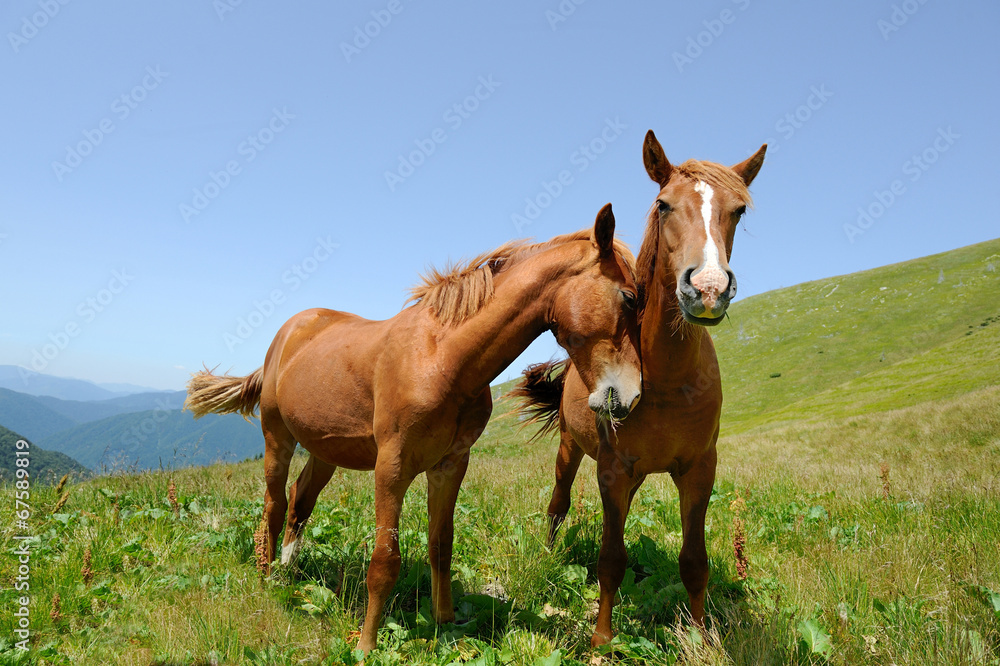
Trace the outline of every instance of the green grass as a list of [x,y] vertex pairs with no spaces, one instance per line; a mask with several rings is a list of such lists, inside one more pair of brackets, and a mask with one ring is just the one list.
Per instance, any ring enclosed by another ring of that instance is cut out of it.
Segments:
[[[859,273],[807,283],[747,298],[731,306],[728,321],[713,330],[725,389],[724,433],[736,433],[781,420],[796,420],[809,413],[830,416],[910,406],[926,400],[949,397],[997,383],[995,350],[1000,330],[1000,238],[941,254]],[[934,377],[943,365],[950,368],[948,376]],[[965,353],[977,355],[976,359],[955,359]]]
[[[458,624],[437,627],[430,619],[426,543],[426,482],[419,478],[407,495],[401,524],[402,570],[370,663],[585,664],[602,655],[605,663],[694,664],[1000,664],[1000,395],[994,274],[984,268],[1000,247],[994,242],[906,264],[745,300],[716,339],[727,387],[719,470],[706,528],[710,560],[709,631],[697,635],[685,621],[686,597],[676,569],[681,530],[676,492],[668,475],[650,478],[637,496],[625,528],[629,567],[613,619],[620,636],[604,653],[591,651],[601,517],[594,462],[583,462],[570,514],[551,553],[545,546],[546,508],[553,481],[554,439],[528,444],[504,400],[477,445],[457,504],[454,574]],[[372,473],[338,471],[319,499],[299,562],[262,580],[255,568],[252,534],[260,520],[264,487],[261,461],[91,479],[69,487],[69,501],[54,514],[55,488],[32,487],[31,653],[13,650],[13,612],[0,613],[0,663],[91,664],[355,664],[354,646],[367,598],[364,579],[374,530]],[[0,557],[1,603],[15,609],[16,557]],[[740,579],[732,546],[737,517],[745,534],[748,577]],[[176,515],[167,500],[171,477],[176,482],[181,508]],[[961,308],[935,319],[948,300],[933,289],[945,290]],[[10,521],[0,535],[9,554],[15,545]],[[92,552],[90,580],[81,573],[86,549]],[[897,299],[891,312],[878,300],[891,290]],[[881,306],[859,316],[859,302]],[[54,594],[60,597],[58,616],[52,616]],[[13,510],[13,487],[3,488]],[[295,457],[292,479],[305,460]]]
[[[833,422],[797,424],[721,441],[719,478],[709,513],[711,632],[699,644],[691,639],[682,620],[686,601],[677,570],[680,533],[677,498],[668,477],[651,478],[638,496],[626,528],[630,567],[615,616],[619,657],[663,663],[821,663],[845,663],[992,663],[1000,652],[1000,444],[1000,388],[989,388],[949,401]],[[35,548],[32,557],[33,658],[40,663],[349,663],[366,599],[364,579],[374,522],[371,473],[338,472],[324,493],[307,533],[306,547],[296,567],[261,580],[254,567],[252,539],[262,508],[263,481],[259,461],[174,472],[183,510],[176,517],[167,502],[167,473],[96,479],[70,488],[70,500],[56,515],[49,515],[56,500],[53,488],[33,489]],[[554,551],[546,551],[544,509],[551,486],[554,443],[546,440],[530,447],[508,444],[475,454],[456,512],[455,584],[459,618],[467,624],[436,627],[429,619],[429,578],[426,568],[426,490],[420,480],[406,497],[401,533],[404,564],[374,663],[558,663],[589,662],[601,516],[592,461],[584,462],[573,507]],[[745,582],[738,579],[731,545],[736,494],[742,498],[750,571]],[[92,549],[93,581],[85,584],[80,568],[85,548]],[[889,465],[889,497],[884,499],[879,464]],[[12,582],[15,561],[4,557],[0,575]],[[61,620],[49,617],[54,593],[60,594]],[[13,617],[0,617],[0,635],[11,636]],[[15,594],[5,585],[2,602],[11,609]]]

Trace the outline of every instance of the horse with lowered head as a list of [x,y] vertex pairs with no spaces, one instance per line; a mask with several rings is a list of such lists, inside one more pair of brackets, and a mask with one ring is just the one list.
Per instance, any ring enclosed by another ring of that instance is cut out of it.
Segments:
[[[206,369],[189,380],[186,407],[198,415],[237,412],[250,417],[258,407],[265,444],[264,466],[266,485],[264,513],[269,563],[277,554],[277,539],[288,515],[281,560],[289,563],[300,546],[303,527],[336,467],[374,471],[376,536],[367,578],[368,605],[359,647],[367,653],[374,648],[384,606],[397,580],[401,562],[398,533],[403,496],[417,475],[425,471],[428,479],[429,546],[433,615],[438,622],[454,621],[451,581],[454,506],[468,464],[470,448],[483,431],[493,409],[489,383],[539,335],[550,329],[576,365],[594,419],[624,418],[638,401],[641,381],[638,360],[626,350],[637,343],[635,264],[629,249],[614,238],[615,220],[609,203],[599,213],[592,229],[533,244],[514,241],[443,273],[433,271],[411,294],[415,303],[386,321],[371,321],[349,313],[316,308],[297,314],[281,327],[268,350],[263,366],[247,377],[215,376]],[[297,441],[310,453],[308,460],[291,490],[291,505],[284,494],[290,463]]]

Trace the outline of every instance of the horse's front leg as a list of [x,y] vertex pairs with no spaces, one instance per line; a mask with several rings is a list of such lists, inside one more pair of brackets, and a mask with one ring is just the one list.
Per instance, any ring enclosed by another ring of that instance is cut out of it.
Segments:
[[591,643],[594,648],[609,641],[613,638],[612,611],[617,593],[623,579],[627,563],[627,556],[624,541],[624,527],[632,498],[643,478],[634,475],[630,465],[625,463],[610,445],[602,441],[597,458],[598,479],[603,508],[603,532],[598,564],[598,576],[600,587],[598,618]]
[[377,636],[385,604],[398,578],[401,562],[399,543],[399,521],[404,495],[415,476],[403,469],[397,447],[387,444],[379,453],[375,468],[375,497],[376,531],[374,548],[367,575],[368,607],[358,647],[366,654],[376,646]]
[[470,450],[485,428],[492,411],[492,395],[487,387],[460,416],[451,449],[427,474],[428,486],[428,508],[429,524],[428,545],[432,584],[432,606],[435,619],[438,623],[453,622],[455,617],[451,586],[451,566],[454,536],[454,510],[460,488],[467,470]]
[[706,590],[709,576],[708,560],[705,542],[705,524],[706,514],[714,483],[717,459],[714,443],[709,451],[702,455],[691,468],[682,475],[673,479],[678,490],[683,534],[683,542],[679,557],[679,569],[682,582],[689,595],[690,610],[693,622],[697,625],[704,626]]
[[451,568],[454,534],[454,510],[459,490],[467,469],[469,456],[467,451],[453,451],[427,472],[428,490],[428,509],[429,523],[428,548],[431,571],[432,608],[435,620],[439,623],[454,622],[455,615],[451,586]]

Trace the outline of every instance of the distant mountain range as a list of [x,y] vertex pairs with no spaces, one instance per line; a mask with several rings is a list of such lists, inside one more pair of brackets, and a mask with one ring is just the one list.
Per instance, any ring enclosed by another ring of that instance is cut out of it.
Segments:
[[65,453],[96,472],[136,469],[175,468],[207,464],[218,461],[240,461],[263,452],[263,437],[259,426],[248,422],[236,415],[208,415],[196,421],[190,412],[157,409],[123,414],[81,424],[40,439],[38,443],[45,448]]
[[[219,460],[241,460],[263,451],[263,440],[259,426],[245,421],[237,415],[211,416],[195,421],[190,413],[181,411],[186,394],[182,391],[136,393],[94,400],[69,400],[47,395],[33,395],[0,387],[0,424],[49,450],[62,453],[94,471],[185,466],[210,463]],[[31,378],[36,390],[52,390],[65,394],[102,396],[108,393],[95,384],[36,374]],[[0,366],[10,378],[9,369],[17,366]]]
[[[46,450],[36,445],[29,439],[0,425],[0,482],[10,482],[15,480],[16,461],[18,457],[16,451],[27,451],[29,479],[32,485],[39,483],[55,483],[65,474],[70,473],[79,478],[90,476],[90,472],[76,461],[62,453]],[[16,445],[19,440],[25,440],[29,445],[27,449],[18,449]]]
[[40,396],[50,396],[66,400],[76,400],[80,401],[103,400],[139,393],[159,392],[155,389],[121,383],[101,384],[79,379],[65,378],[39,373],[19,366],[9,365],[0,365],[0,387],[26,394]]

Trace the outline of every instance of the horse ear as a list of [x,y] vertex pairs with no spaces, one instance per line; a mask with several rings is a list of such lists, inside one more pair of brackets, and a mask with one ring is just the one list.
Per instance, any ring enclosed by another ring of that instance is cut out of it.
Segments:
[[643,162],[648,174],[653,181],[658,183],[662,187],[665,185],[673,169],[653,131],[649,130],[645,136],[643,148]]
[[612,209],[612,205],[608,202],[599,212],[595,221],[594,232],[594,239],[598,246],[601,257],[613,254],[613,248],[615,225],[615,218]]
[[766,142],[756,153],[746,160],[731,167],[742,179],[747,186],[749,186],[758,173],[763,163],[767,147]]

